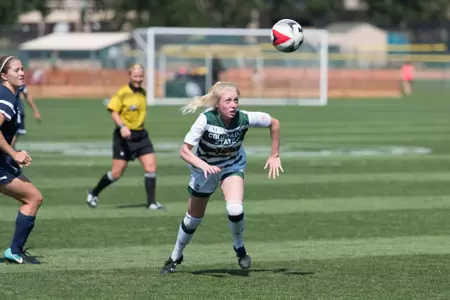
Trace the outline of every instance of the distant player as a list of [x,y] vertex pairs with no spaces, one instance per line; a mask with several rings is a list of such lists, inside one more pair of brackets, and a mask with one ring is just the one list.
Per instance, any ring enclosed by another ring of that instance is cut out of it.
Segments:
[[13,56],[4,56],[0,58],[0,75],[1,79],[0,92],[0,193],[15,199],[22,203],[16,219],[16,226],[15,231],[11,245],[4,253],[4,257],[6,261],[19,264],[28,263],[38,263],[38,261],[28,256],[25,251],[24,246],[34,226],[36,216],[37,212],[43,201],[42,195],[39,191],[21,172],[21,167],[30,165],[32,159],[26,151],[15,151],[11,144],[14,137],[21,123],[21,115],[18,96],[18,90],[24,83],[24,73],[22,64],[20,60]]
[[[19,88],[18,93],[19,91],[19,99],[21,95],[22,94],[24,98],[22,99],[26,100],[33,112],[34,116],[34,117],[37,121],[41,121],[41,116],[37,106],[34,101],[32,96],[29,92],[25,84]],[[21,125],[18,131],[19,136],[20,135],[25,135],[26,133],[24,122],[25,114],[24,109],[23,102],[23,100],[19,102],[20,108],[21,106],[22,120]]]
[[[188,188],[189,195],[188,202],[188,210],[180,225],[177,240],[173,252],[162,268],[161,273],[165,274],[175,272],[176,266],[183,261],[183,250],[191,240],[205,213],[207,202],[219,185],[225,198],[227,212],[233,240],[233,248],[237,256],[239,265],[243,270],[251,266],[251,259],[245,247],[243,238],[244,224],[243,198],[244,192],[244,176],[247,160],[242,143],[249,127],[269,127],[272,141],[271,154],[266,163],[265,168],[269,167],[269,177],[274,179],[283,171],[279,155],[280,135],[280,122],[264,112],[248,112],[239,110],[239,90],[234,84],[225,82],[217,82],[206,95],[194,100],[182,109],[184,113],[194,113],[198,107],[206,107],[210,109],[201,113],[187,134],[180,152],[182,159],[188,163],[191,171],[190,182]],[[193,147],[197,147],[196,154],[192,152]]]
[[116,126],[113,135],[113,143],[112,148],[113,152],[112,169],[105,174],[103,176],[94,188],[88,191],[87,202],[90,208],[97,208],[98,196],[102,190],[120,178],[128,165],[128,162],[138,158],[144,169],[145,187],[147,195],[147,207],[155,211],[164,207],[155,200],[156,178],[156,160],[153,146],[147,131],[144,127],[144,123],[147,111],[146,92],[142,86],[144,78],[144,70],[142,66],[135,64],[129,70],[129,83],[120,88],[118,92],[110,100],[107,107]]
[[16,136],[13,141],[12,145],[14,148],[16,141],[17,143],[17,136],[24,135],[28,132],[26,131],[25,127],[25,111],[23,103],[23,99],[21,99],[21,95],[23,95],[24,99],[26,100],[33,112],[35,120],[36,119],[39,123],[41,120],[41,116],[37,106],[33,100],[31,93],[29,93],[27,88],[25,84],[18,88],[17,95],[20,101],[19,102],[19,107],[21,115],[21,121],[19,129]]
[[414,77],[414,66],[408,61],[406,61],[403,65],[401,70],[402,76],[402,83],[403,93],[406,95],[411,95],[412,91],[412,84]]

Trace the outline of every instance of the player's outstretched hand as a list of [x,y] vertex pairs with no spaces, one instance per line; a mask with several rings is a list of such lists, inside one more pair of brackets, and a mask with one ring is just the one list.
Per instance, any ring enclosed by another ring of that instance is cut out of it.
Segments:
[[13,159],[21,166],[29,166],[31,162],[32,159],[29,154],[25,151],[22,150],[14,153]]
[[264,168],[265,169],[269,168],[268,178],[276,179],[279,175],[281,169],[281,172],[284,172],[283,167],[282,169],[280,157],[271,156],[267,161]]
[[41,121],[41,116],[39,112],[35,112],[34,115],[34,117],[39,124]]
[[215,166],[208,165],[204,168],[203,169],[205,178],[207,178],[208,174],[217,174],[222,170],[219,167]]

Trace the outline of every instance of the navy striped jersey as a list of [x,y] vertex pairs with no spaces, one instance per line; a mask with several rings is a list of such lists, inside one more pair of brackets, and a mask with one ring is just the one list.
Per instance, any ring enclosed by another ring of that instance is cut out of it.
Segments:
[[244,140],[245,135],[249,127],[269,127],[271,123],[271,118],[269,114],[261,112],[250,112],[238,110],[235,116],[232,120],[229,126],[225,125],[220,118],[219,113],[215,110],[208,110],[199,115],[199,116],[184,139],[184,142],[193,146],[197,147],[196,154],[199,158],[211,165],[215,165],[219,167],[227,167],[239,163],[245,162],[245,151],[242,145]]
[[21,98],[22,93],[26,98],[28,94],[28,93],[26,85],[22,85],[17,89],[16,93],[18,100],[18,106],[22,117],[22,119],[25,113],[25,109],[24,108],[23,101]]
[[17,89],[17,93],[20,97],[21,92],[22,93],[25,95],[27,95],[28,91],[27,93],[27,88],[25,84],[21,86]]
[[[20,121],[21,123],[20,112],[18,106],[18,102],[20,101],[15,94],[6,87],[0,83],[0,113],[5,117],[5,121],[3,123],[0,127],[1,132],[8,143],[10,145],[19,127]],[[0,150],[0,161],[4,161],[7,157],[6,153],[5,153]]]

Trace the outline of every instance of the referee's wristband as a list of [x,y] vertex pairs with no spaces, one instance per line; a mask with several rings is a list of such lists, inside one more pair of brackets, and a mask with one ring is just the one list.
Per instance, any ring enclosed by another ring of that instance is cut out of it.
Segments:
[[125,123],[124,125],[123,123],[119,125],[119,128],[121,128],[125,127]]

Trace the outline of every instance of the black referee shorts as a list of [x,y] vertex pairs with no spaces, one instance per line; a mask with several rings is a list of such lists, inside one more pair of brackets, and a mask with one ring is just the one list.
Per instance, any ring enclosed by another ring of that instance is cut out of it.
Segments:
[[113,150],[113,159],[116,159],[130,161],[134,160],[139,157],[150,153],[154,153],[154,148],[152,143],[148,135],[148,133],[145,129],[137,131],[131,131],[131,135],[130,139],[125,139],[121,136],[119,127],[113,132],[113,142],[112,146]]

